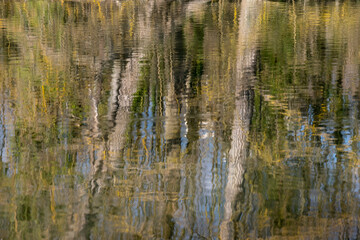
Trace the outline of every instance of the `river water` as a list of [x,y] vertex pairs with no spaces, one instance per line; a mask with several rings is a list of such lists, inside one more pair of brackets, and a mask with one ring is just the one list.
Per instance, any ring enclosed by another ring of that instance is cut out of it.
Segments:
[[90,0],[0,0],[0,239],[315,239],[360,239],[360,3],[356,1],[326,1],[194,0],[190,1],[172,0]]

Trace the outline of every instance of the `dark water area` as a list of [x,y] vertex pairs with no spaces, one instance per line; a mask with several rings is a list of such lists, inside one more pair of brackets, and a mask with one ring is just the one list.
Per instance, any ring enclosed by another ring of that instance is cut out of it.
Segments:
[[360,1],[290,1],[124,0],[120,1],[76,0],[0,0],[0,239],[360,239]]

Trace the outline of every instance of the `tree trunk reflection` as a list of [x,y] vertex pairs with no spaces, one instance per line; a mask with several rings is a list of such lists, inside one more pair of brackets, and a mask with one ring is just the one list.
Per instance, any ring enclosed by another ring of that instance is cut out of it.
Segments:
[[262,1],[245,0],[240,3],[241,8],[239,22],[237,66],[235,101],[234,119],[232,125],[231,144],[231,148],[229,152],[229,157],[227,182],[225,190],[225,194],[224,217],[222,222],[220,235],[221,239],[235,239],[235,225],[233,212],[234,212],[238,194],[240,193],[240,188],[243,181],[244,167],[248,153],[248,148],[249,144],[247,138],[250,128],[250,124],[253,108],[253,101],[254,95],[253,90],[255,78],[254,73],[255,58],[257,45],[258,23],[259,17],[262,10]]

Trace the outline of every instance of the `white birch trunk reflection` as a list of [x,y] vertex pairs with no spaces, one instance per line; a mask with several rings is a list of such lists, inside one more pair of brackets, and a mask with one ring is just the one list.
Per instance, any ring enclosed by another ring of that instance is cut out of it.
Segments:
[[359,83],[358,78],[359,80],[360,64],[359,66],[360,58],[360,39],[356,36],[359,36],[360,30],[359,31],[360,24],[353,23],[347,30],[347,50],[344,65],[343,81],[342,85],[345,92],[344,94],[349,93],[353,97],[357,92],[359,87]]
[[228,178],[225,190],[225,195],[224,216],[220,231],[220,235],[221,239],[233,239],[235,230],[232,220],[234,208],[236,202],[236,198],[240,191],[240,185],[242,184],[244,171],[244,164],[246,160],[248,147],[247,136],[250,126],[250,121],[252,114],[252,104],[253,98],[252,89],[254,77],[252,72],[252,68],[255,62],[255,57],[257,42],[257,22],[261,11],[262,1],[245,0],[241,2],[241,9],[239,23],[238,48],[237,61],[236,88],[236,95],[234,116],[231,147],[229,154],[228,173]]
[[111,94],[109,101],[110,106],[109,111],[109,116],[114,126],[111,131],[112,132],[109,136],[108,142],[109,156],[111,166],[116,169],[116,161],[118,158],[120,152],[124,146],[126,130],[128,125],[129,120],[133,94],[136,92],[138,78],[139,76],[139,62],[140,56],[133,55],[131,58],[129,58],[123,73],[120,72],[120,64],[118,61],[114,63],[114,66],[111,84],[112,89]]
[[[89,145],[91,170],[89,176],[90,193],[86,193],[83,188],[78,196],[88,196],[87,199],[82,199],[75,214],[76,220],[72,226],[73,231],[68,232],[68,236],[83,239],[89,238],[88,227],[90,224],[92,214],[97,217],[98,213],[96,211],[98,205],[97,201],[102,197],[101,192],[109,186],[109,172],[116,168],[116,161],[112,161],[117,157],[124,146],[125,136],[125,132],[128,125],[132,96],[136,91],[138,76],[138,60],[137,56],[131,56],[127,62],[123,73],[121,73],[121,65],[119,60],[115,60],[113,66],[113,70],[111,82],[111,91],[109,101],[109,113],[110,119],[113,123],[113,127],[109,130],[113,133],[109,134],[108,141],[101,139],[101,133],[99,129],[99,119],[98,106],[100,99],[100,89],[95,82],[94,87],[90,93],[91,107],[90,130],[90,135],[94,141],[90,147]],[[105,155],[107,151],[109,156]]]

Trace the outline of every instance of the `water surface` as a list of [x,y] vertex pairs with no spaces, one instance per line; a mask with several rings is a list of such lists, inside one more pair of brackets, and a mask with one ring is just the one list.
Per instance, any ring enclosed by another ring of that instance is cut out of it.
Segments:
[[169,1],[157,0],[88,1],[46,0],[0,0],[0,239],[253,239],[257,238],[284,239],[360,239],[360,85],[360,3],[356,1],[267,1],[245,0],[240,1],[218,0]]

